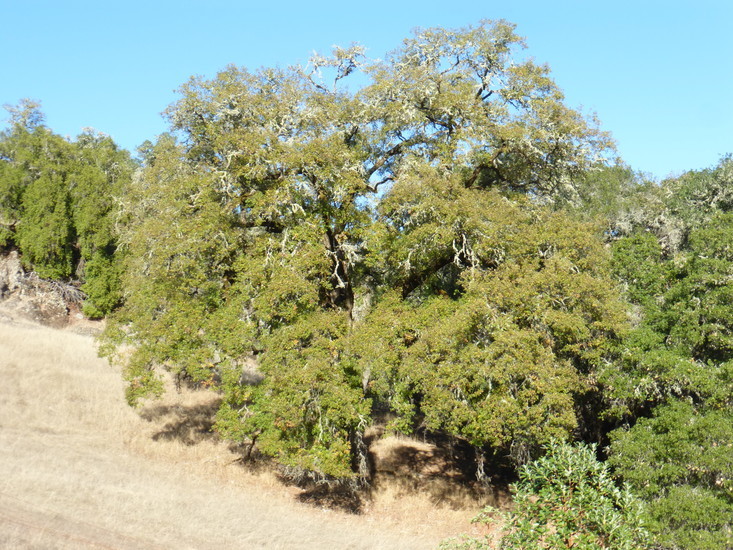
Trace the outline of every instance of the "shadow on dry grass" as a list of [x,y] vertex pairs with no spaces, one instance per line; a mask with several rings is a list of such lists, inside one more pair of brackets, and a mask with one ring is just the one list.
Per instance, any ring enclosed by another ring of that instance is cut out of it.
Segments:
[[368,500],[368,494],[363,490],[353,488],[347,485],[342,485],[310,484],[304,488],[297,498],[300,502],[319,507],[333,510],[337,510],[351,514],[360,514],[364,512],[365,506]]
[[369,445],[372,468],[372,492],[390,492],[398,499],[412,495],[420,495],[438,507],[459,510],[481,503],[499,506],[506,504],[509,494],[507,473],[501,464],[497,463],[489,465],[490,476],[483,482],[477,481],[475,456],[472,447],[444,441],[419,440],[400,436],[375,437]]
[[145,420],[162,426],[152,436],[152,440],[178,441],[188,446],[192,446],[207,440],[214,440],[218,437],[213,432],[214,418],[221,400],[213,400],[209,402],[190,405],[175,404],[171,405],[165,404],[158,404],[150,405],[140,412],[140,416]]
[[475,456],[471,447],[453,443],[420,441],[413,438],[401,436],[385,436],[380,428],[376,428],[365,438],[369,451],[370,477],[367,484],[316,483],[304,481],[297,482],[287,476],[279,476],[282,483],[300,488],[297,500],[314,506],[356,514],[367,512],[376,502],[388,500],[397,503],[418,499],[438,509],[458,511],[475,510],[487,504],[498,507],[505,507],[510,502],[509,479],[505,466],[499,460],[486,462],[491,474],[484,482],[477,481]]
[[[475,455],[470,447],[444,441],[426,439],[422,441],[404,436],[385,435],[382,427],[374,427],[365,434],[370,468],[370,477],[366,485],[315,482],[306,477],[291,476],[272,460],[247,444],[230,444],[229,449],[236,458],[232,461],[248,472],[255,474],[270,473],[283,486],[290,487],[297,500],[315,507],[359,515],[371,509],[377,501],[394,501],[394,507],[408,499],[419,499],[437,508],[456,511],[475,510],[484,505],[504,506],[509,500],[508,480],[500,464],[487,464],[487,472],[493,473],[485,483],[479,483],[476,479]],[[140,416],[152,424],[151,437],[152,441],[172,441],[191,447],[206,442],[215,442],[218,437],[213,430],[216,412],[222,400],[208,392],[185,391],[174,400],[152,403],[140,411]]]

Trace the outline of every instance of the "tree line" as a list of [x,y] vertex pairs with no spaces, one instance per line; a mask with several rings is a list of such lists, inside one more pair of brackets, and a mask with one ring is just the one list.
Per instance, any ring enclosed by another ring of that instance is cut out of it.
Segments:
[[[531,480],[544,455],[575,463],[557,442],[594,444],[601,465],[589,466],[581,446],[576,454],[589,476],[626,483],[644,504],[640,517],[660,548],[729,548],[733,540],[733,285],[733,160],[725,156],[716,166],[654,183],[616,159],[613,141],[596,120],[568,107],[547,66],[522,57],[524,42],[505,21],[485,21],[472,28],[419,30],[383,60],[369,60],[359,45],[315,56],[304,66],[255,70],[229,66],[211,79],[191,78],[166,112],[171,131],[140,147],[135,159],[106,136],[88,130],[70,141],[46,128],[38,105],[27,101],[10,110],[9,126],[0,136],[0,247],[19,250],[25,266],[46,278],[77,281],[86,295],[85,314],[108,319],[101,351],[124,364],[128,401],[133,405],[163,392],[162,370],[222,394],[215,427],[222,437],[256,448],[295,472],[318,479],[367,480],[369,469],[364,430],[378,422],[394,433],[426,434],[468,445],[475,453],[476,475],[484,478],[486,464],[505,457]],[[587,543],[589,548],[622,547],[618,526]],[[515,517],[514,541],[526,535]]]

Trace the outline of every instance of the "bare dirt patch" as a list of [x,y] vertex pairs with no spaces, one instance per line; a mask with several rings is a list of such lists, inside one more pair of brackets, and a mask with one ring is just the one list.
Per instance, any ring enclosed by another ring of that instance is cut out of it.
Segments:
[[360,515],[347,514],[319,505],[319,500],[304,498],[305,490],[286,486],[269,468],[243,469],[239,455],[210,434],[210,420],[217,396],[210,392],[194,391],[170,392],[163,401],[150,404],[138,414],[124,403],[120,373],[98,357],[91,333],[100,327],[90,322],[66,323],[63,331],[35,324],[0,302],[0,457],[0,548],[323,548],[432,548],[447,536],[470,529],[468,522],[479,504],[470,500],[459,506],[462,495],[452,495],[449,485],[440,489],[443,499],[386,481],[374,493]]

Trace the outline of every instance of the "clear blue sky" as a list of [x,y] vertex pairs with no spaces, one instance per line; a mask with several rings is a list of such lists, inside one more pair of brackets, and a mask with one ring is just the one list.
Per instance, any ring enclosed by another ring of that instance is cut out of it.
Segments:
[[733,153],[733,4],[730,0],[665,1],[461,0],[364,0],[360,2],[279,1],[163,0],[105,2],[13,0],[0,0],[0,104],[14,104],[24,97],[41,100],[49,127],[63,135],[75,136],[86,126],[111,135],[121,146],[131,150],[167,129],[160,112],[176,99],[175,90],[193,74],[210,77],[230,63],[251,68],[305,62],[312,51],[327,52],[332,45],[364,44],[373,58],[397,47],[414,27],[462,27],[484,19],[506,19],[517,24],[518,33],[528,39],[527,55],[548,63],[570,106],[597,113],[603,127],[614,135],[622,158],[634,168],[660,177],[714,165],[724,153]]

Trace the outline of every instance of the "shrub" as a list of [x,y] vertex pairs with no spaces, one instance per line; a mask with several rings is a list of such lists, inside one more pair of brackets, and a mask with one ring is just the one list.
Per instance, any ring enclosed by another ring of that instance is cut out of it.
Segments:
[[[506,550],[523,550],[571,548],[581,550],[602,549],[629,550],[649,547],[648,536],[642,523],[643,507],[627,486],[620,487],[613,481],[607,465],[597,460],[594,446],[574,445],[553,441],[545,447],[546,455],[520,468],[520,478],[514,487],[514,510],[507,514],[497,514],[496,510],[487,507],[477,521],[488,523],[497,521],[497,515],[504,520],[504,534],[499,547]],[[488,537],[483,540],[471,539],[447,542],[443,548],[480,549],[493,548]]]

